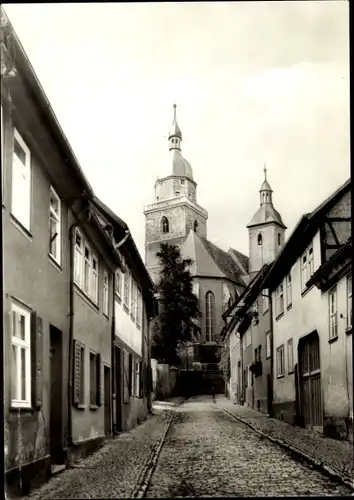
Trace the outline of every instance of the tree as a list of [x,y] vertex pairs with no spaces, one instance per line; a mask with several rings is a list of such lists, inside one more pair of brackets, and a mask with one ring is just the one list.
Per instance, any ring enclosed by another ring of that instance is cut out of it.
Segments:
[[159,313],[156,321],[153,327],[153,355],[160,361],[170,364],[178,364],[180,360],[178,352],[187,342],[195,339],[195,333],[200,330],[196,320],[200,317],[198,299],[193,292],[193,280],[189,268],[192,263],[192,259],[182,259],[179,248],[175,245],[161,244],[160,251],[156,254],[162,265],[159,282],[156,287],[156,290],[159,302]]

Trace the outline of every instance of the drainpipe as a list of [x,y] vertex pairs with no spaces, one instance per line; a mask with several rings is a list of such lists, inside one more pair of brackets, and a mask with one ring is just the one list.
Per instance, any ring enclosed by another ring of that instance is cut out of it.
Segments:
[[273,388],[274,382],[273,384],[274,376],[274,350],[273,348],[274,344],[273,331],[274,333],[273,322],[273,311],[272,294],[269,288],[268,290],[269,309],[270,319],[270,326],[271,360],[271,382],[270,386],[271,390],[271,401],[269,402],[270,416],[271,418],[273,415],[273,398],[274,400],[273,392]]
[[[73,365],[73,343],[74,311],[74,243],[75,231],[80,223],[77,219],[69,228],[69,265],[70,273],[69,296],[69,370],[67,399],[68,398],[67,404],[68,408],[68,437],[67,439],[69,447],[75,445],[72,438],[72,400],[73,396],[72,391]],[[92,213],[89,210],[85,218],[87,218],[86,222],[90,221]],[[85,204],[79,213],[87,207]]]

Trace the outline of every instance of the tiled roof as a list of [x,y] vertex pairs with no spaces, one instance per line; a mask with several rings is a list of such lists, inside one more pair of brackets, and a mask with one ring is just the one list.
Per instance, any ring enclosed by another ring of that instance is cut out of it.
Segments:
[[208,252],[212,257],[214,261],[222,272],[226,278],[227,278],[242,285],[245,285],[243,277],[242,278],[243,273],[230,254],[229,254],[215,245],[205,238],[199,237]]
[[238,251],[232,248],[230,248],[229,251],[229,253],[234,253],[236,257],[247,272],[249,271],[249,257]]
[[183,258],[189,258],[193,260],[193,263],[191,267],[191,274],[194,275],[208,277],[216,277],[220,278],[224,277],[224,274],[215,261],[210,253],[196,233],[191,229],[181,251]]

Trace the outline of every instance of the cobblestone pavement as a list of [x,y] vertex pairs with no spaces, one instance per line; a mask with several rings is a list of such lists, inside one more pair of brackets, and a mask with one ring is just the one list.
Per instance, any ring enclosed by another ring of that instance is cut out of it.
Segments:
[[133,430],[121,434],[117,437],[110,440],[98,451],[77,463],[77,468],[67,469],[52,478],[40,488],[33,491],[25,498],[35,500],[71,498],[69,499],[96,498],[130,498],[143,468],[160,436],[169,415],[179,401],[179,397],[173,400],[162,404],[154,405],[154,415]]
[[219,406],[227,410],[244,421],[251,424],[257,429],[262,432],[289,445],[317,461],[330,467],[336,472],[349,481],[353,481],[354,475],[354,459],[353,444],[346,441],[328,438],[316,433],[297,426],[293,426],[287,423],[274,418],[270,418],[263,414],[250,408],[234,404],[228,399],[221,395],[216,395],[216,402]]
[[330,479],[307,464],[294,459],[284,450],[258,434],[244,424],[234,419],[215,405],[211,397],[206,396],[189,399],[178,408],[160,454],[156,468],[151,478],[146,497],[150,498],[214,496],[223,497],[252,496],[293,496],[331,495],[349,496],[353,493],[351,489]]

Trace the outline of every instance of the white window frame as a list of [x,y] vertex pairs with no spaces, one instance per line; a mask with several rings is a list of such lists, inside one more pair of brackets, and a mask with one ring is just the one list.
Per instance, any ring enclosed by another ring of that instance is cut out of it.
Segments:
[[338,321],[337,298],[337,287],[335,286],[330,290],[328,294],[329,300],[329,339],[334,339],[338,337]]
[[276,317],[278,317],[282,314],[284,313],[284,292],[283,283],[281,283],[276,289],[275,295],[276,299]]
[[306,284],[314,273],[314,259],[313,244],[311,243],[301,257],[301,282],[302,291],[303,293],[306,289]]
[[141,318],[142,312],[142,294],[141,290],[139,286],[137,286],[137,303],[136,320],[136,324],[139,326],[141,326],[142,322],[142,316]]
[[291,270],[286,277],[286,298],[287,308],[289,308],[292,304],[292,287]]
[[137,285],[135,280],[132,274],[131,275],[131,298],[130,296],[131,304],[130,311],[132,320],[135,321],[136,319],[136,311],[137,291]]
[[94,304],[98,304],[98,287],[99,265],[99,261],[96,255],[91,252],[92,256],[92,270],[90,278],[90,295],[91,299],[96,303]]
[[266,332],[266,359],[272,358],[271,357],[272,354],[271,349],[271,332],[269,331],[270,332]]
[[[53,218],[57,225],[57,235],[54,240],[55,250],[56,248],[55,254],[51,252],[51,241],[49,243],[49,254],[60,266],[61,262],[61,200],[60,198],[52,186],[51,185],[50,191],[49,214],[50,221],[49,222],[49,235],[50,241],[52,237],[50,230],[50,226],[51,228],[50,222]],[[57,213],[51,203],[52,196],[55,198],[58,205],[58,210]]]
[[[92,253],[91,249],[87,243],[88,242],[84,242],[84,252],[83,263],[84,261],[83,267],[84,265],[83,274],[83,289],[86,295],[90,296],[90,292],[91,290],[90,285],[91,267],[92,257]],[[88,254],[86,257],[86,249]],[[87,275],[86,272],[86,268],[87,270]]]
[[276,359],[277,363],[277,377],[281,377],[285,375],[285,352],[284,343],[277,348],[277,355]]
[[263,289],[261,293],[262,293],[262,309],[263,313],[264,313],[269,310],[269,290],[267,289]]
[[138,361],[135,361],[135,395],[136,397],[140,397],[140,361],[136,360]]
[[[17,389],[15,397],[12,391],[13,385],[11,382],[11,403],[12,407],[25,408],[31,407],[31,320],[31,312],[18,304],[12,303],[11,308],[11,322],[12,354],[15,347],[17,369],[16,376],[16,389]],[[25,335],[25,339],[23,340],[14,335],[14,315],[18,314],[24,316]],[[25,350],[25,384],[26,398],[22,400],[21,393],[21,377],[22,361],[21,350]],[[14,375],[12,366],[11,373],[11,377]],[[14,360],[12,356],[10,360]]]
[[129,310],[130,300],[130,275],[131,275],[130,271],[128,267],[126,267],[126,271],[124,275],[123,294],[123,303],[125,307]]
[[352,328],[352,278],[352,274],[348,274],[347,277],[346,283],[347,287],[347,305],[346,312],[347,330],[353,329]]
[[119,268],[116,272],[115,288],[115,292],[119,298],[122,298],[122,290],[123,278],[123,274],[121,270]]
[[293,344],[293,340],[292,338],[287,341],[287,349],[288,369],[288,374],[290,374],[294,372],[294,357]]
[[[76,229],[75,235],[74,260],[74,280],[77,285],[81,288],[83,288],[83,262],[84,258],[83,254],[84,240],[82,234]],[[80,239],[80,244],[77,243],[78,236]]]
[[[99,265],[99,259],[93,252],[91,247],[80,231],[77,228],[75,233],[74,262],[74,282],[88,298],[97,305],[98,303],[98,287]],[[77,237],[81,238],[80,245],[77,244]],[[87,277],[85,271],[86,265],[88,270]],[[88,256],[86,256],[86,248],[88,251]],[[94,267],[94,261],[96,264],[96,270]]]
[[103,312],[107,317],[109,314],[109,276],[107,271],[104,271],[103,276]]
[[[14,132],[13,157],[12,162],[12,188],[11,211],[13,215],[21,224],[24,228],[30,231],[31,213],[31,154],[30,150],[15,127]],[[25,154],[25,164],[20,160],[15,152],[15,141],[17,141]],[[21,182],[24,188],[21,194],[16,193],[16,177],[18,182]],[[25,204],[27,201],[27,207],[21,208],[17,204]],[[20,196],[21,200],[16,200],[16,195]],[[26,210],[26,214],[22,214],[22,210]],[[29,199],[25,199],[26,195]]]

